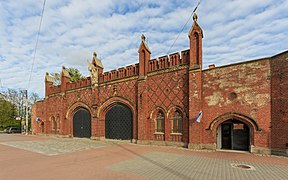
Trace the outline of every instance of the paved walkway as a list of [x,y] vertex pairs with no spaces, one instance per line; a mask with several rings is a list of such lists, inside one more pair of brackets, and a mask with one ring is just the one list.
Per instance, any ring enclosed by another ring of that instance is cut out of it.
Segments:
[[214,152],[197,152],[185,149],[166,147],[136,145],[124,143],[104,142],[85,139],[59,138],[35,136],[14,135],[0,134],[0,179],[27,179],[31,180],[36,179],[101,179],[168,179],[195,179],[244,180],[252,179],[271,180],[288,180],[288,158],[282,157],[256,156],[248,153]]

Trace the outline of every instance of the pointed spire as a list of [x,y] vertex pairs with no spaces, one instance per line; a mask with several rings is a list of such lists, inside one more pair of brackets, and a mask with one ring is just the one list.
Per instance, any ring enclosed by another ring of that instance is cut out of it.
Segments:
[[144,34],[142,34],[141,37],[142,40],[138,50],[138,54],[140,52],[142,45],[143,45],[146,50],[151,54],[151,52],[146,42],[146,36],[145,38]]
[[195,12],[193,15],[193,24],[189,31],[188,36],[190,39],[190,34],[191,36],[192,32],[197,32],[199,35],[200,33],[203,39],[203,32],[201,28],[197,22],[198,18],[197,14]]
[[141,37],[142,41],[145,41],[146,38],[143,33]]

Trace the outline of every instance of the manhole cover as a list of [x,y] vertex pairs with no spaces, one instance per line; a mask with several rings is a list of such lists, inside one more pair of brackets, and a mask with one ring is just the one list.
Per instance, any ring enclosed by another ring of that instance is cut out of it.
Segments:
[[231,164],[232,167],[246,170],[256,170],[253,166],[244,164],[233,164],[235,163]]

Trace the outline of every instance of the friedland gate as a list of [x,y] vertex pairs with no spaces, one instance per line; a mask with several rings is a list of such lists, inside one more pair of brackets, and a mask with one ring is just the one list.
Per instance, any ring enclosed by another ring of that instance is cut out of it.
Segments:
[[51,76],[47,73],[45,79],[45,99],[34,104],[32,111],[32,128],[34,134],[56,134],[61,136],[91,138],[100,140],[109,139],[129,140],[134,143],[179,146],[195,149],[204,149],[217,150],[221,149],[247,151],[259,154],[275,154],[288,156],[288,51],[268,57],[217,67],[210,65],[208,69],[202,69],[202,44],[203,32],[197,21],[197,17],[195,13],[193,24],[188,34],[190,48],[185,50],[153,59],[150,58],[151,51],[148,46],[144,34],[138,50],[139,56],[139,63],[107,72],[103,72],[103,66],[95,52],[89,65],[90,77],[71,83],[68,71],[63,66],[61,74],[61,85],[54,86]]

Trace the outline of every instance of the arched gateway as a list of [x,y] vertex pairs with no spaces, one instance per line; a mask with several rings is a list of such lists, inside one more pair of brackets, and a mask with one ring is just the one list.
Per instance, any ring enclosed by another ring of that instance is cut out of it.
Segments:
[[125,105],[121,104],[116,104],[110,108],[106,113],[105,118],[105,138],[108,139],[114,139],[129,140],[133,138],[133,118],[131,109]]
[[237,120],[231,119],[226,121],[225,121],[218,126],[217,131],[217,144],[219,149],[238,150],[249,151],[250,145],[250,129],[248,125],[243,122]]
[[77,110],[73,117],[73,137],[88,138],[92,137],[91,136],[91,117],[89,111],[83,108],[79,108],[81,109]]
[[246,151],[250,151],[251,149],[251,145],[254,145],[254,131],[261,131],[261,130],[257,122],[253,119],[243,114],[233,112],[229,112],[219,116],[210,123],[206,130],[213,130],[216,135],[217,149],[240,150]]

